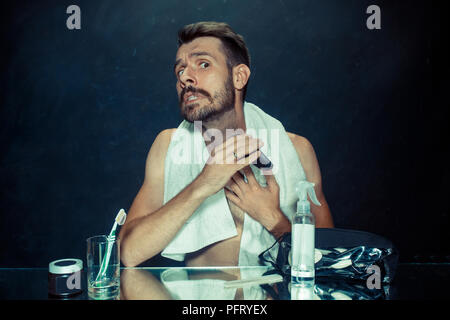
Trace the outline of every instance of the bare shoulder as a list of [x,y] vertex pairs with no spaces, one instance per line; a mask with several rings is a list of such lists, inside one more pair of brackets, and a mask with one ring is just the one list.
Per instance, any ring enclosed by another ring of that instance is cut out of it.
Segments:
[[167,152],[172,136],[176,129],[170,128],[171,129],[166,129],[160,132],[156,137],[151,146],[147,156],[146,165],[146,178],[151,174],[160,173],[162,176],[164,162]]
[[168,144],[169,146],[173,134],[175,133],[176,129],[177,128],[168,128],[170,129],[165,129],[159,133],[155,139],[154,144],[163,145],[168,147]]
[[298,135],[293,133],[287,132],[287,134],[294,146],[296,150],[299,155],[305,155],[315,151],[314,150],[312,145],[307,138]]
[[287,133],[293,144],[295,148],[300,161],[305,171],[306,177],[309,181],[313,182],[320,185],[321,183],[321,176],[319,164],[313,147],[309,140],[302,136],[287,132]]
[[166,153],[168,148],[173,134],[176,130],[175,128],[170,128],[162,131],[157,135],[149,151],[149,157],[152,156],[165,156]]

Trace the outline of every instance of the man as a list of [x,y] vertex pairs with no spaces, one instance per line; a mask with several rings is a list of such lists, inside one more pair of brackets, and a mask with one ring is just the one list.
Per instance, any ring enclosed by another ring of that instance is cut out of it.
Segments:
[[[205,146],[209,147],[210,157],[196,176],[170,198],[166,194],[173,184],[164,179],[177,168],[169,156],[174,135],[183,136],[177,129],[167,129],[158,134],[149,151],[145,171],[145,179],[129,211],[128,218],[120,233],[122,262],[127,266],[136,266],[170,247],[186,225],[198,218],[200,209],[213,197],[220,198],[220,192],[224,191],[229,208],[233,221],[234,236],[223,237],[192,252],[188,250],[181,255],[187,266],[226,265],[239,265],[245,224],[256,223],[261,227],[261,234],[265,232],[274,239],[291,230],[290,221],[280,207],[280,187],[271,171],[263,173],[268,186],[261,186],[250,166],[260,156],[264,141],[246,133],[246,122],[250,121],[244,110],[245,94],[250,75],[250,58],[242,36],[238,35],[225,23],[201,22],[186,26],[179,31],[179,47],[176,55],[174,71],[177,78],[176,87],[180,103],[180,109],[186,124],[201,123],[195,127],[202,132]],[[306,180],[315,183],[315,192],[322,206],[310,205],[316,220],[316,227],[333,227],[332,217],[322,190],[320,169],[312,146],[306,138],[287,132],[289,143],[300,163]],[[223,133],[224,141],[211,142],[206,133],[211,130]],[[198,240],[196,234],[184,234],[178,242],[189,247],[189,242]],[[204,219],[215,215],[218,219],[228,215],[212,210],[203,214]],[[243,133],[232,137],[226,137],[227,129],[241,129]],[[259,241],[259,236],[254,234],[245,236],[254,243]],[[296,187],[292,184],[282,187],[292,191]],[[221,233],[221,228],[213,223],[211,227]],[[179,171],[181,180],[184,171]]]

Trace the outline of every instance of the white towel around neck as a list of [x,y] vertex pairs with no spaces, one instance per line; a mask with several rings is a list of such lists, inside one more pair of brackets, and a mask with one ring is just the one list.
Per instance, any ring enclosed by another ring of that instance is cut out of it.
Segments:
[[[296,209],[296,202],[298,197],[295,191],[296,183],[305,179],[305,174],[295,149],[282,124],[252,103],[244,102],[244,112],[246,127],[246,133],[263,141],[265,145],[260,149],[273,163],[273,172],[280,189],[280,208],[291,222]],[[162,256],[183,262],[186,254],[199,250],[216,242],[237,236],[237,230],[223,189],[209,197],[201,204],[162,252]],[[200,131],[194,129],[194,124],[184,120],[176,130],[169,145],[165,161],[164,205],[195,179],[201,172],[209,156],[205,142]],[[258,255],[272,245],[276,239],[261,224],[245,213],[239,256],[239,266],[260,265]],[[261,174],[259,169],[251,165],[253,171],[258,182],[262,185],[266,185],[265,177]],[[279,249],[274,245],[274,250]]]

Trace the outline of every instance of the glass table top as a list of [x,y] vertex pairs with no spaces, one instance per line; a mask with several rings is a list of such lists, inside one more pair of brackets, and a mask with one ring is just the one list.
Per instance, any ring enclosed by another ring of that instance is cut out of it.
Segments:
[[[449,299],[446,289],[450,284],[450,264],[446,263],[432,264],[404,263],[399,265],[396,276],[391,284],[383,284],[379,289],[375,288],[370,289],[365,282],[355,282],[321,277],[317,277],[314,286],[309,288],[303,287],[291,286],[290,281],[284,280],[280,277],[268,277],[274,283],[262,284],[257,282],[263,277],[273,273],[271,267],[199,267],[195,268],[177,267],[161,267],[121,268],[120,283],[120,300],[243,300],[337,300],[424,299]],[[7,300],[36,299],[40,300],[55,299],[48,295],[48,268],[0,268],[0,299]],[[82,293],[67,299],[74,300],[88,300],[85,268],[83,270],[81,284]]]

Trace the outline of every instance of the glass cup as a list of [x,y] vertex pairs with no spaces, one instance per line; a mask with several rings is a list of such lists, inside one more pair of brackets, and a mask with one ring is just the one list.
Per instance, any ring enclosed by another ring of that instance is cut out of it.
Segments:
[[87,238],[87,273],[88,293],[89,299],[102,300],[112,300],[120,298],[120,239],[118,238],[114,241],[108,241],[107,236],[103,235],[100,235]]

